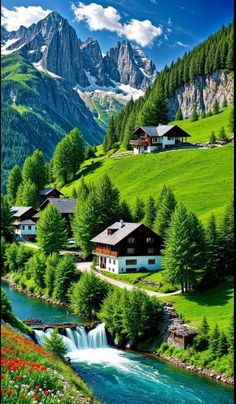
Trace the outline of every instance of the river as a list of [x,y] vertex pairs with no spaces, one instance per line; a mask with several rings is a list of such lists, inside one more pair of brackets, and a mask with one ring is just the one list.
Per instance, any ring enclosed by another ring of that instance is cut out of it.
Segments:
[[[184,404],[233,404],[233,388],[218,383],[201,376],[189,373],[170,364],[138,354],[125,352],[108,346],[104,340],[104,335],[101,327],[95,333],[86,336],[87,340],[80,347],[73,345],[73,341],[78,346],[81,337],[79,334],[83,329],[82,324],[72,336],[68,333],[68,337],[64,339],[70,348],[69,356],[75,369],[92,389],[96,397],[104,404],[167,404],[177,403]],[[5,282],[1,284],[12,305],[13,312],[21,319],[32,317],[40,318],[45,322],[75,321],[83,323],[81,319],[67,312],[64,308],[55,306],[40,300],[28,297],[10,288]]]

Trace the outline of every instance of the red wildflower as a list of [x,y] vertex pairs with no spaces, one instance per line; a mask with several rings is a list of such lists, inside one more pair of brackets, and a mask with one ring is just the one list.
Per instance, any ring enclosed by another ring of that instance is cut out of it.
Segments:
[[1,379],[2,379],[6,376],[4,374],[1,374]]
[[21,379],[21,376],[20,375],[16,375],[16,379],[19,380]]
[[38,400],[39,399],[39,395],[36,394],[34,397],[35,400]]
[[5,391],[2,387],[1,390],[1,394],[5,392]]
[[49,391],[47,389],[45,392],[44,390],[44,395],[48,395],[49,393]]
[[10,395],[12,393],[11,390],[6,390],[6,394]]
[[35,390],[38,391],[40,388],[40,386],[35,386]]
[[23,399],[27,396],[25,394],[21,394],[20,398]]

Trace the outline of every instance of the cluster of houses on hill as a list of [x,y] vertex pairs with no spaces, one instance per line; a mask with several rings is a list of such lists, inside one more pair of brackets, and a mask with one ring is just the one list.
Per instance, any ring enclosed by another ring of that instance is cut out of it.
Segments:
[[66,222],[69,236],[71,232],[70,223],[70,219],[74,212],[75,205],[76,203],[76,199],[64,198],[64,195],[60,191],[55,188],[46,188],[41,190],[39,194],[41,201],[41,203],[38,210],[30,206],[29,207],[15,206],[11,207],[11,211],[14,218],[13,226],[15,235],[19,237],[19,239],[34,240],[36,236],[36,225],[38,220],[40,216],[40,212],[43,211],[48,204],[52,204],[56,206],[59,211]]

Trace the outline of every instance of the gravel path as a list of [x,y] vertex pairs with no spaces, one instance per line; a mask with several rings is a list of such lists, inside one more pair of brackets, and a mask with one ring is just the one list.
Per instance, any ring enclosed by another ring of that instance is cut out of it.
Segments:
[[[123,289],[131,290],[136,287],[134,286],[136,285],[126,283],[116,279],[111,278],[101,273],[96,271],[96,275],[101,279],[113,285]],[[165,293],[157,292],[145,289],[141,289],[146,292],[149,296],[162,297],[170,296],[173,295],[177,295],[181,293],[181,290],[169,293]],[[91,266],[92,262],[82,262],[84,263],[79,263],[76,265],[78,269],[82,271],[82,272],[87,271],[91,271]]]

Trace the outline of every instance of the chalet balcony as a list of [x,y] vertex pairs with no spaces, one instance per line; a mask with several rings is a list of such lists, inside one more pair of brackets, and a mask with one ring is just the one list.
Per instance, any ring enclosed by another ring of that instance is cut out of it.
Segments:
[[97,249],[92,251],[92,253],[95,255],[100,255],[114,257],[118,257],[118,253],[117,251],[113,251],[108,249],[102,249],[96,248]]
[[140,140],[131,140],[130,143],[131,145],[136,146],[148,146],[148,143],[146,141]]

